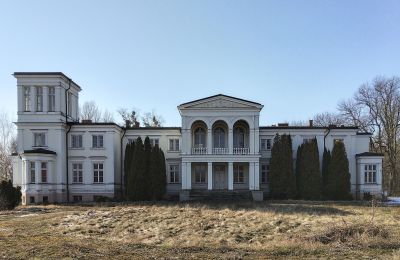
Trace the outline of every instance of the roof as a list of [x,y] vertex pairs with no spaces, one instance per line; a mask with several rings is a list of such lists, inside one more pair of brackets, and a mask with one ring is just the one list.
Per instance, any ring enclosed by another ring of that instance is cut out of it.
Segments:
[[44,76],[48,75],[53,76],[60,76],[65,78],[69,81],[70,81],[74,84],[81,90],[81,87],[70,78],[63,73],[61,72],[14,72],[13,76],[36,76],[36,75],[40,76]]
[[230,98],[238,100],[245,102],[253,103],[253,104],[257,105],[262,106],[262,104],[255,102],[239,98],[222,94],[218,94],[216,95],[210,96],[203,98],[199,99],[184,103],[183,103],[178,106],[183,106],[188,104],[205,100],[212,98],[219,97],[219,96],[222,97]]
[[131,128],[126,128],[126,130],[181,130],[181,127],[133,127]]
[[380,157],[385,156],[381,153],[369,152],[366,152],[362,153],[356,154],[356,157]]
[[70,125],[76,125],[80,126],[78,125],[85,126],[116,126],[120,128],[122,128],[121,126],[113,122],[94,122],[88,123],[90,122],[85,123],[79,122],[69,122]]
[[25,154],[45,154],[56,155],[56,152],[46,149],[42,148],[37,148],[39,149],[27,150],[26,150],[22,153]]
[[260,129],[340,129],[355,130],[359,129],[358,127],[354,126],[342,126],[330,127],[312,126],[313,127],[307,126],[260,126]]

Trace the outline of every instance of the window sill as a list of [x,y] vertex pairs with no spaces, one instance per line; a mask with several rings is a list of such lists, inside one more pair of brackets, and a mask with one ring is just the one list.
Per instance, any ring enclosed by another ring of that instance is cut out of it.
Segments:
[[101,185],[105,183],[103,182],[93,182],[92,184],[97,185]]
[[76,147],[78,148],[73,147],[69,147],[70,150],[85,150],[85,148],[81,147]]
[[168,150],[168,153],[178,153],[181,151],[179,150]]
[[85,183],[81,182],[73,182],[70,184],[75,185],[81,185]]
[[92,147],[89,149],[94,150],[105,150],[105,148],[103,147]]
[[48,146],[32,146],[32,149],[44,148],[48,148]]
[[378,183],[377,182],[374,182],[370,183],[364,183],[364,185],[378,185]]

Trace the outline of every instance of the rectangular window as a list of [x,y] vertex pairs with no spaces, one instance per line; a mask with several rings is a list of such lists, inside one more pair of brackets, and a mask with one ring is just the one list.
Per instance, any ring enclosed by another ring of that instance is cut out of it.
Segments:
[[179,139],[169,139],[169,150],[172,151],[179,151]]
[[73,198],[73,202],[81,202],[82,200],[82,196],[80,195],[74,195]]
[[92,148],[103,148],[103,135],[93,135],[92,138]]
[[25,86],[23,87],[24,95],[24,111],[29,111],[31,110],[30,105],[31,105],[30,102],[31,102],[30,95],[30,88],[29,86]]
[[36,86],[36,111],[40,112],[43,111],[43,87],[39,86]]
[[82,135],[72,135],[71,138],[71,148],[82,148]]
[[50,112],[54,112],[55,110],[55,87],[48,87],[48,111]]
[[41,182],[43,183],[47,183],[47,163],[45,162],[41,162]]
[[242,165],[235,165],[234,168],[234,183],[244,183],[244,166]]
[[94,166],[94,183],[103,183],[103,163],[94,163],[93,168]]
[[368,164],[364,166],[364,183],[376,183],[377,168],[376,164]]
[[159,139],[157,138],[151,138],[150,141],[151,146],[157,146],[155,145],[159,146]]
[[68,111],[67,112],[69,116],[72,116],[72,93],[70,92],[68,92],[68,96],[67,97],[68,101],[67,105],[68,103],[67,107]]
[[264,184],[269,182],[269,165],[267,164],[262,164],[261,167],[261,183],[263,183]]
[[207,170],[206,165],[202,164],[200,165],[195,165],[195,182],[198,183],[205,183],[206,181],[206,172]]
[[46,146],[46,140],[45,140],[46,138],[45,133],[34,133],[34,146],[37,147],[42,147]]
[[73,163],[72,165],[73,179],[73,183],[83,183],[83,175],[82,171],[83,167],[82,163]]
[[178,183],[180,182],[179,169],[179,165],[177,164],[172,164],[174,165],[170,165],[169,167],[170,183]]
[[49,196],[43,196],[42,200],[44,204],[48,203],[49,202],[48,197]]
[[36,177],[35,162],[30,162],[29,166],[30,168],[30,183],[35,183],[36,181]]
[[271,141],[273,140],[269,139],[262,138],[260,142],[260,150],[263,151],[271,150],[272,143]]
[[35,197],[31,196],[30,197],[30,204],[36,203],[35,202]]

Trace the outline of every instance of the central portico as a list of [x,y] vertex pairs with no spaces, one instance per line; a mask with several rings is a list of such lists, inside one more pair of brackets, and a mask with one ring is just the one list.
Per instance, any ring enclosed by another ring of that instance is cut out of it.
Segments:
[[182,118],[182,190],[251,190],[255,191],[259,190],[259,162],[260,158],[259,147],[259,114],[263,106],[257,103],[220,94],[182,104],[178,108]]

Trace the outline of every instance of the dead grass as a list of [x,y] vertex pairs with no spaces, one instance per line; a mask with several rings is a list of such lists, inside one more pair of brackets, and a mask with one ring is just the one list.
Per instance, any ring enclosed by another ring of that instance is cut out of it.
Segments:
[[126,205],[116,204],[108,204],[101,206],[62,206],[20,207],[14,211],[0,212],[0,257],[8,258],[27,258],[31,257],[48,258],[180,258],[279,258],[329,257],[338,258],[354,257],[381,258],[400,258],[400,207],[379,207],[371,208],[368,204],[356,203],[287,202],[273,201],[260,203],[247,202],[233,203],[191,203],[187,204],[173,203],[138,203]]

